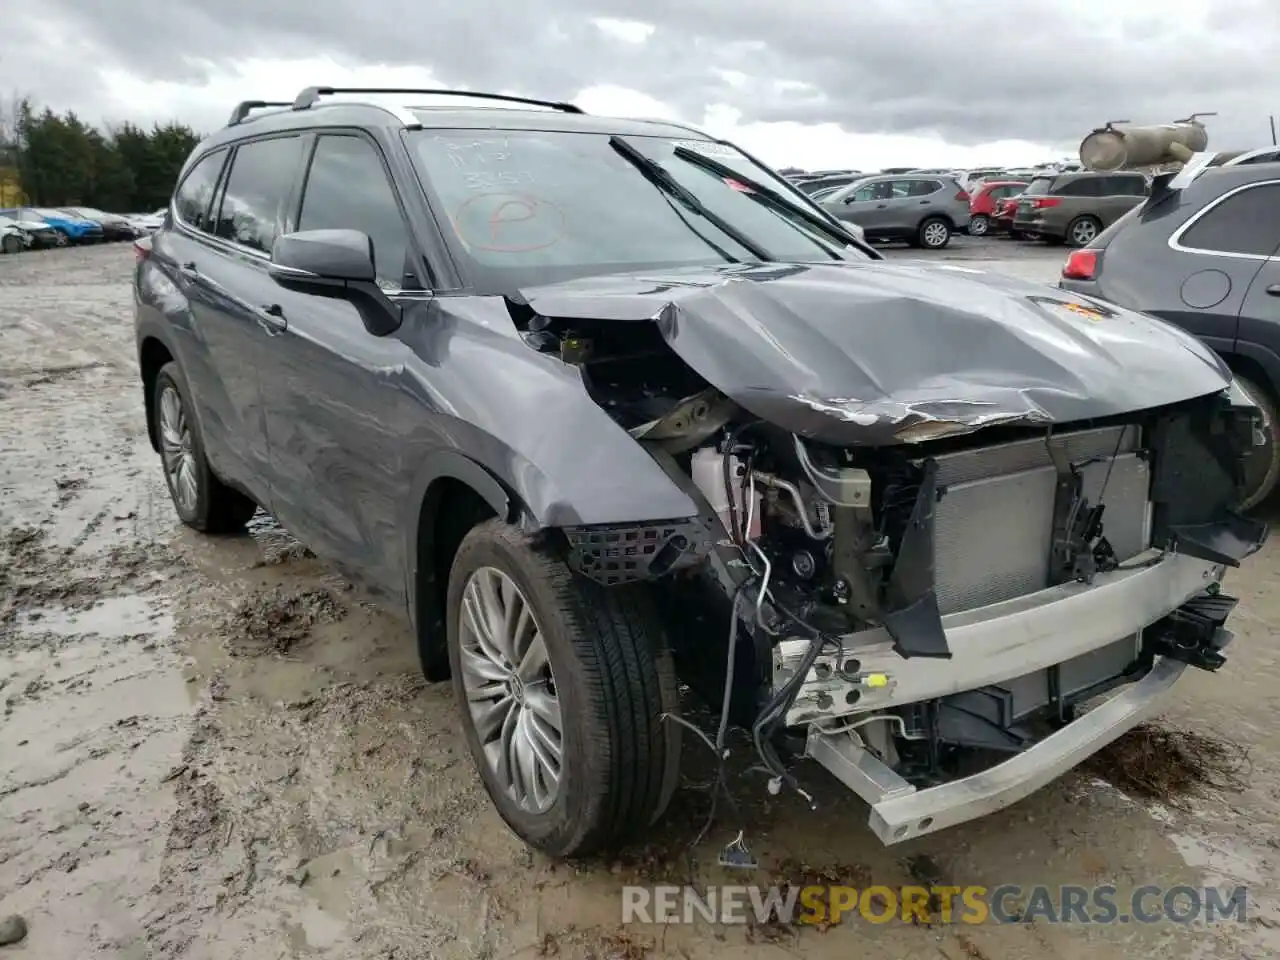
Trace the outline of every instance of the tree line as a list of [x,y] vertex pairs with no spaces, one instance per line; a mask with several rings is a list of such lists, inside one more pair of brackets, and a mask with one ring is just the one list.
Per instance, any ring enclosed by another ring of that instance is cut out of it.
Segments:
[[182,163],[202,137],[189,126],[177,123],[155,124],[149,131],[131,122],[99,129],[81,120],[73,111],[59,114],[26,98],[15,98],[8,109],[0,109],[0,207],[28,204],[47,207],[84,206],[115,212],[145,212],[167,205]]

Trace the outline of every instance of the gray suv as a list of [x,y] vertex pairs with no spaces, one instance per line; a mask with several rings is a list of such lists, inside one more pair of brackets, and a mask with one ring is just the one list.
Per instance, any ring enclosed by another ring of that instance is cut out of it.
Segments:
[[1068,173],[1039,177],[1030,182],[1018,199],[1012,229],[1014,234],[1079,247],[1087,246],[1101,232],[1142,201],[1147,194],[1147,179],[1140,173],[1123,172],[1110,174],[1090,173]]
[[822,198],[821,203],[833,216],[862,226],[867,239],[905,241],[910,244],[928,249],[945,248],[955,232],[967,232],[970,220],[970,195],[953,177],[940,175],[911,174],[867,177]]
[[1280,480],[1280,421],[1277,417],[1277,399],[1280,395],[1280,162],[1210,167],[1183,189],[1155,190],[1150,201],[1132,211],[1085,247],[1072,253],[1064,266],[1061,287],[1159,317],[1196,335],[1223,358],[1262,410],[1267,433],[1264,451],[1248,461],[1247,492],[1243,506],[1253,506],[1270,495]]
[[[1144,719],[1187,667],[1217,669],[1233,598],[1212,593],[1225,570],[1262,546],[1267,527],[1235,516],[1235,462],[1248,452],[1257,413],[1211,350],[1170,325],[1011,277],[889,261],[736,146],[680,124],[589,116],[567,103],[516,101],[519,107],[430,106],[412,101],[453,91],[338,90],[312,87],[273,113],[245,104],[186,161],[162,227],[135,243],[134,326],[148,431],[179,519],[206,534],[241,531],[260,504],[305,544],[368,582],[409,617],[425,674],[453,683],[461,735],[498,813],[523,840],[555,856],[615,847],[654,824],[677,788],[681,745],[710,750],[715,790],[728,789],[728,751],[750,750],[777,790],[798,789],[806,753],[869,804],[869,825],[886,844],[912,839],[1015,803]],[[710,735],[683,717],[679,679],[718,711]],[[403,94],[403,107],[337,102],[333,94]],[[1104,713],[1069,722],[1073,709],[1119,684]],[[1013,758],[977,772],[952,758],[992,759]],[[750,731],[728,745],[729,722]]]

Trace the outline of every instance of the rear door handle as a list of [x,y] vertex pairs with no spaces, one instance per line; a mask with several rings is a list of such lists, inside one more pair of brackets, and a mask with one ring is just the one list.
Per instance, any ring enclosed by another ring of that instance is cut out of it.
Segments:
[[278,304],[270,304],[255,311],[259,326],[270,336],[275,336],[287,330],[287,322],[282,307]]
[[200,274],[194,262],[187,262],[180,265],[179,271],[182,276],[189,280],[196,280],[200,278]]
[[925,199],[918,201],[922,205],[927,205],[931,204],[931,200]]
[[1280,284],[1272,284],[1266,288],[1266,293],[1271,296],[1275,296],[1280,297]]
[[884,209],[888,207],[888,203],[879,203],[881,204],[877,204],[877,209]]

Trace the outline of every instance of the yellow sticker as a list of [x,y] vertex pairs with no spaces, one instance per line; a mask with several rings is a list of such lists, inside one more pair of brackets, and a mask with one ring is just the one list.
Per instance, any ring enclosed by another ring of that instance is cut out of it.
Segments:
[[1105,319],[1105,314],[1098,309],[1080,304],[1072,303],[1064,303],[1061,305],[1071,312],[1090,320],[1094,322],[1099,322]]

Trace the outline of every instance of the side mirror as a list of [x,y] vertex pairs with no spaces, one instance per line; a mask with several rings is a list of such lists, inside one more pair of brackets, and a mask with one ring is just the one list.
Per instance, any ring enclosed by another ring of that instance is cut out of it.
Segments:
[[384,336],[398,329],[402,320],[400,307],[391,301],[377,283],[372,240],[361,231],[342,229],[301,231],[280,236],[274,241],[268,273],[275,281],[285,287],[316,295],[349,300],[355,305],[367,329],[376,336]]

